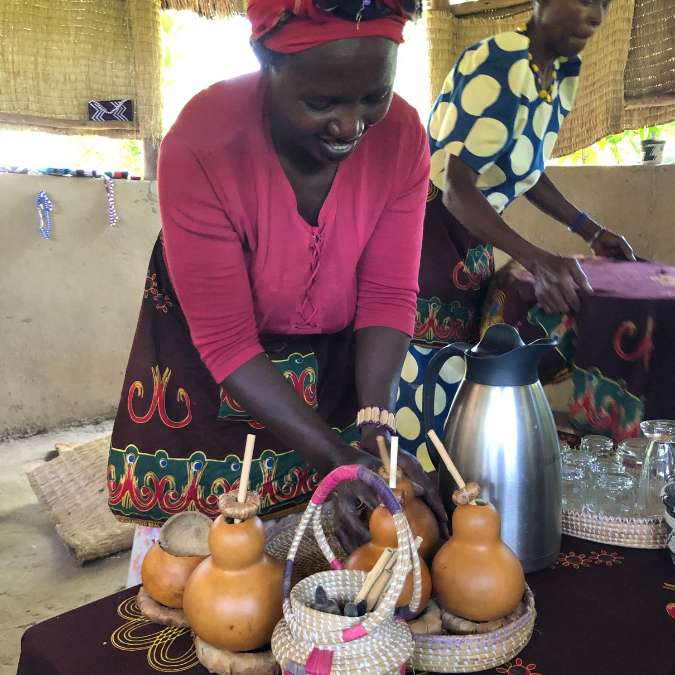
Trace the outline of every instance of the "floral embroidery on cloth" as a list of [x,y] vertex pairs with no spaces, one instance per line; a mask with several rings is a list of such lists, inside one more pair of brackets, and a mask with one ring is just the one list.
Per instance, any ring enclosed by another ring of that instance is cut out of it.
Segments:
[[173,303],[168,295],[162,290],[158,288],[157,275],[156,273],[148,273],[146,277],[146,283],[143,294],[144,299],[151,298],[154,303],[155,301],[155,309],[164,313],[168,313],[169,308],[173,307]]
[[537,665],[533,663],[526,663],[522,658],[517,657],[514,661],[500,667],[496,667],[496,672],[505,675],[543,675],[540,673],[535,671]]
[[[276,367],[304,402],[311,407],[316,407],[318,403],[317,396],[318,362],[315,353],[302,354],[295,351],[284,359],[270,359],[271,363]],[[218,415],[218,419],[234,419],[248,422],[253,428],[260,429],[265,428],[262,424],[254,420],[250,416],[232,397],[222,386],[220,390],[221,403]]]
[[553,566],[559,565],[562,567],[571,568],[576,570],[593,566],[598,566],[613,567],[622,564],[624,559],[618,552],[601,549],[598,551],[592,551],[588,554],[580,553],[573,551],[560,553],[557,561]]

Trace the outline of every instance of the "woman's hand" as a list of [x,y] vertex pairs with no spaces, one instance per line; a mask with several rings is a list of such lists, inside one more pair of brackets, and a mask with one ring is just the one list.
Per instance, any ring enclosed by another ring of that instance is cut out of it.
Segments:
[[[431,477],[424,469],[415,456],[405,451],[399,450],[397,464],[414,488],[416,496],[424,500],[432,510],[438,522],[442,538],[448,538],[448,517],[439,494],[437,485]],[[361,442],[361,447],[372,455],[378,455],[377,442],[377,436],[383,436],[389,447],[391,438],[390,433],[375,425],[366,425],[362,427]]]
[[447,539],[449,535],[448,524],[448,516],[439,494],[437,484],[425,470],[415,456],[405,451],[400,451],[398,457],[398,465],[412,485],[415,491],[417,497],[423,499],[431,509],[435,516],[439,526],[440,535],[442,539]]
[[[370,514],[379,504],[379,498],[374,491],[361,481],[350,481],[339,485],[336,489],[332,499],[334,510],[334,531],[345,552],[350,553],[358,547],[370,539],[368,524],[368,518]],[[378,458],[368,452],[347,445],[338,455],[336,466],[351,464],[360,464],[376,472],[382,465]]]
[[534,285],[535,295],[538,303],[547,314],[566,313],[573,311],[578,311],[580,307],[579,291],[592,292],[592,288],[578,261],[574,258],[564,257],[544,253],[530,266],[530,270],[534,276]]
[[591,249],[597,256],[617,259],[622,260],[635,261],[636,259],[632,248],[626,238],[607,229],[603,229],[591,245]]
[[[362,482],[352,482],[338,486],[333,502],[335,510],[335,528],[336,534],[345,551],[349,553],[369,539],[368,520],[370,514],[380,503],[379,497]],[[431,477],[426,473],[417,459],[413,455],[401,450],[398,455],[398,466],[410,482],[417,496],[425,501],[432,510],[438,522],[441,538],[448,539],[448,518],[439,495],[437,487]],[[376,435],[384,435],[389,440],[389,435],[380,428],[368,425],[363,430],[361,443],[364,450],[351,449],[354,454],[343,453],[341,461],[346,464],[362,464],[376,472],[382,466],[377,455]]]

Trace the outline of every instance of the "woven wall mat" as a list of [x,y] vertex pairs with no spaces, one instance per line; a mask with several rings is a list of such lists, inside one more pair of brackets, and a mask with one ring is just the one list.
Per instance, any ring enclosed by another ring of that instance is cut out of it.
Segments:
[[563,510],[562,519],[562,532],[568,535],[600,543],[631,548],[652,549],[666,549],[667,533],[667,528],[664,518],[658,516],[641,518],[626,518],[584,514],[574,511]]
[[134,526],[117,521],[108,508],[106,482],[108,453],[110,444],[110,436],[87,443],[73,446],[57,444],[58,456],[31,469],[27,475],[30,484],[39,501],[45,506],[59,536],[71,550],[75,557],[81,563],[131,548]]
[[[51,0],[39,2],[23,0],[1,0],[0,5],[0,83],[0,125],[73,134],[94,133],[130,138],[161,138],[162,131],[160,0]],[[91,122],[88,115],[88,100],[107,101],[132,98],[134,105],[134,122]]]

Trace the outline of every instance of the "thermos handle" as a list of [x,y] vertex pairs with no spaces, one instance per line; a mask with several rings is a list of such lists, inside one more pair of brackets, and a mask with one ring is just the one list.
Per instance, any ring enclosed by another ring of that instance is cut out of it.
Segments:
[[[425,438],[430,430],[434,429],[434,403],[435,387],[441,369],[447,360],[453,356],[460,356],[465,357],[466,352],[470,349],[470,345],[462,342],[456,342],[448,345],[437,351],[427,366],[423,383],[422,408]],[[432,443],[427,442],[428,453],[431,460],[437,470],[439,466],[439,457]]]

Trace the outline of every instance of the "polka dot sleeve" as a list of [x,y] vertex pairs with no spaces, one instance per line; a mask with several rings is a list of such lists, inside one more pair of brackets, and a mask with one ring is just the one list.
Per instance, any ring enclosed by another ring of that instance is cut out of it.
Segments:
[[[528,91],[533,87],[527,55],[527,41],[516,33],[510,33],[485,40],[469,48],[462,53],[448,76],[432,111],[428,130],[432,159],[431,178],[438,189],[445,189],[445,173],[448,155],[456,155],[481,176],[487,173],[502,154],[510,150],[520,117],[527,119],[527,101],[536,99],[536,91]],[[505,41],[505,37],[512,37],[510,41]]]

